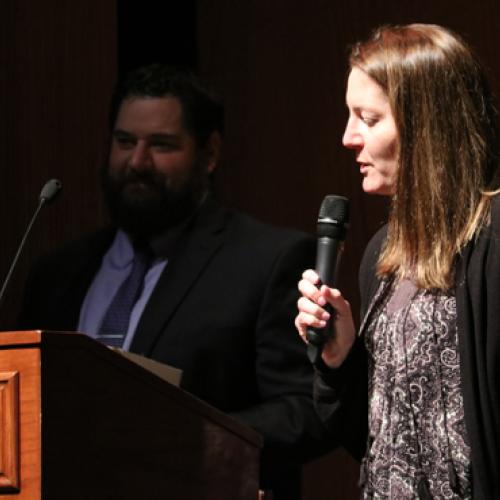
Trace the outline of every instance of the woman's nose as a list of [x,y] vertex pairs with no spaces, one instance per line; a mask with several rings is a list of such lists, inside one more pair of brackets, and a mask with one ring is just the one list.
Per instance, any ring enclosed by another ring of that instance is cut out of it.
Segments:
[[342,139],[342,144],[347,148],[352,149],[359,148],[363,143],[363,139],[356,126],[352,119],[349,119],[346,126]]

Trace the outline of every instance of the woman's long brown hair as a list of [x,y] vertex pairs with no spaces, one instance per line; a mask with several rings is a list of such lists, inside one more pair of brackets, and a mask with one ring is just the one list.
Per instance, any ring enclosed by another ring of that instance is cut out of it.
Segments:
[[405,26],[384,27],[377,30],[368,41],[354,46],[350,58],[351,67],[358,67],[376,81],[388,95],[399,133],[399,155],[396,194],[393,198],[388,227],[388,237],[378,263],[378,273],[383,276],[412,277],[419,287],[447,289],[453,285],[453,264],[456,256],[489,220],[491,194],[498,186],[496,113],[491,93],[482,69],[469,47],[456,35],[444,28],[434,25],[413,24]]

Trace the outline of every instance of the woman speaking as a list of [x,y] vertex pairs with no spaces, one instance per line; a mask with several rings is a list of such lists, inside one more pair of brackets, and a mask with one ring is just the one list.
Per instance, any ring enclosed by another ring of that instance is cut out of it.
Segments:
[[[368,40],[352,47],[346,97],[349,116],[342,143],[354,152],[366,193],[390,196],[391,208],[388,223],[373,238],[366,249],[360,269],[363,320],[357,336],[349,305],[339,290],[320,285],[316,272],[307,270],[299,284],[301,295],[296,325],[305,341],[307,329],[333,326],[323,350],[321,366],[316,370],[315,395],[318,414],[347,447],[362,454],[361,485],[364,498],[500,498],[500,209],[496,115],[489,87],[477,59],[460,37],[441,26],[417,24],[379,28]],[[335,309],[332,319],[326,309],[327,303]]]

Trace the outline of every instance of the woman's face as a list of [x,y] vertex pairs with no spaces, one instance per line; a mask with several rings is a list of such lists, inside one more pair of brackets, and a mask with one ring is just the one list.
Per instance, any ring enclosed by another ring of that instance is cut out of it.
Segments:
[[391,195],[395,193],[399,143],[398,133],[387,95],[384,91],[375,81],[359,68],[354,67],[349,74],[346,96],[346,102],[349,112],[349,117],[343,138],[343,145],[356,152],[356,161],[359,165],[363,179],[362,188],[367,193],[385,195]]

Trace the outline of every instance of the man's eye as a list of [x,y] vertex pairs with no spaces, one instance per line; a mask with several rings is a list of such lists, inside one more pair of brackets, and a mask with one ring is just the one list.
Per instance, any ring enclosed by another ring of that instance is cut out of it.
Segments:
[[135,143],[135,142],[133,139],[125,137],[115,137],[115,141],[122,147],[134,147]]
[[176,145],[171,143],[166,142],[156,141],[157,142],[152,142],[150,143],[150,147],[154,148],[155,150],[164,152],[168,151],[172,151],[176,149],[177,149]]

